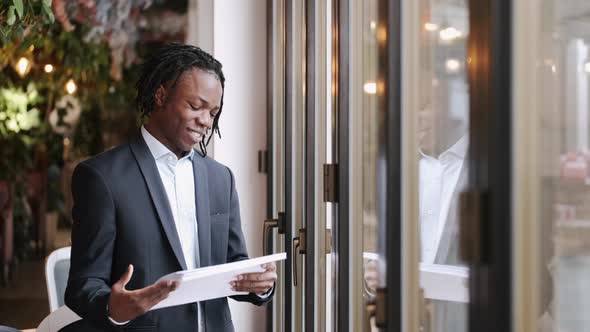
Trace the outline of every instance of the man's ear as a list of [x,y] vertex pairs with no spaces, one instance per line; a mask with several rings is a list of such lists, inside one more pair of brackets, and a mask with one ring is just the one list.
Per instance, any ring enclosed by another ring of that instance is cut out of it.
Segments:
[[155,93],[154,98],[155,105],[159,108],[159,107],[163,107],[165,104],[167,96],[167,91],[163,85],[160,85],[157,89]]

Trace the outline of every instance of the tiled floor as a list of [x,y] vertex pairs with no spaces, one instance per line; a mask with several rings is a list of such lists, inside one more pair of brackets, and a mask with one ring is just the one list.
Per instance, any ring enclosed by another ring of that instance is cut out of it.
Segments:
[[[0,325],[11,326],[19,329],[36,328],[44,318],[48,315],[49,311],[43,259],[39,259],[20,263],[13,272],[12,282],[8,287],[0,288]],[[69,245],[69,231],[58,231],[55,247],[57,248]]]

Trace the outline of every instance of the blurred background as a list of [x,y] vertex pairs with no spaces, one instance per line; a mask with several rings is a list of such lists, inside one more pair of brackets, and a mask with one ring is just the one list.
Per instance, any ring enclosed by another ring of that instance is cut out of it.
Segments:
[[[36,327],[49,312],[44,267],[45,257],[55,249],[69,245],[71,221],[70,177],[78,162],[119,144],[135,132],[139,121],[134,105],[136,76],[140,65],[148,52],[167,42],[186,42],[189,37],[194,39],[196,2],[152,0],[116,1],[112,0],[45,1],[0,0],[0,215],[0,264],[0,324],[22,328]],[[187,33],[192,26],[193,34]]]

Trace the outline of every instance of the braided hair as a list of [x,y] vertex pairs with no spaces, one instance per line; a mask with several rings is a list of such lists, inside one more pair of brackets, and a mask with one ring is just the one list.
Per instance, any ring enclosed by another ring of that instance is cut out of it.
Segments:
[[176,85],[180,76],[185,72],[194,68],[197,68],[207,72],[214,73],[221,84],[222,92],[220,106],[219,110],[214,118],[211,134],[200,142],[199,146],[203,156],[207,156],[207,147],[215,132],[221,138],[219,127],[219,120],[223,107],[223,102],[225,79],[222,69],[222,64],[212,56],[198,47],[176,43],[171,43],[164,46],[159,50],[143,64],[139,78],[136,84],[137,95],[136,100],[137,111],[141,113],[141,117],[145,118],[150,116],[154,109],[155,99],[155,95],[158,88],[168,82],[173,81],[172,90]]

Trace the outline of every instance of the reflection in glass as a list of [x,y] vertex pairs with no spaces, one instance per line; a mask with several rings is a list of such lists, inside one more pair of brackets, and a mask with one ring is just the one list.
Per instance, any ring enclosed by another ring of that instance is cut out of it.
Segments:
[[590,324],[588,312],[590,305],[590,178],[589,127],[590,77],[590,1],[568,1],[546,0],[542,2],[539,22],[543,22],[539,37],[539,55],[541,60],[537,67],[539,106],[539,118],[537,124],[539,128],[539,154],[541,198],[541,250],[542,262],[539,273],[540,285],[539,331],[587,331]]
[[[467,185],[467,165],[466,156],[469,144],[469,100],[466,70],[466,44],[469,31],[467,2],[459,0],[422,0],[422,24],[420,50],[421,75],[420,80],[420,108],[417,112],[418,126],[417,136],[419,149],[415,154],[419,160],[419,202],[421,281],[424,299],[423,304],[422,331],[459,332],[467,330],[467,269],[461,265],[458,254],[458,197]],[[461,282],[454,283],[440,278],[445,275]],[[427,272],[433,282],[424,282]]]
[[[363,295],[366,304],[374,300],[377,287],[383,279],[379,272],[385,269],[380,264],[378,244],[378,232],[384,233],[384,227],[378,225],[377,210],[377,184],[379,180],[377,173],[377,160],[379,141],[379,112],[383,112],[379,107],[377,80],[378,76],[378,48],[377,41],[378,19],[378,0],[363,1],[362,24],[363,28],[362,79],[363,96],[362,100],[363,124],[362,130],[363,188],[363,267],[364,282]],[[372,330],[376,329],[374,320],[370,320],[370,325]]]

